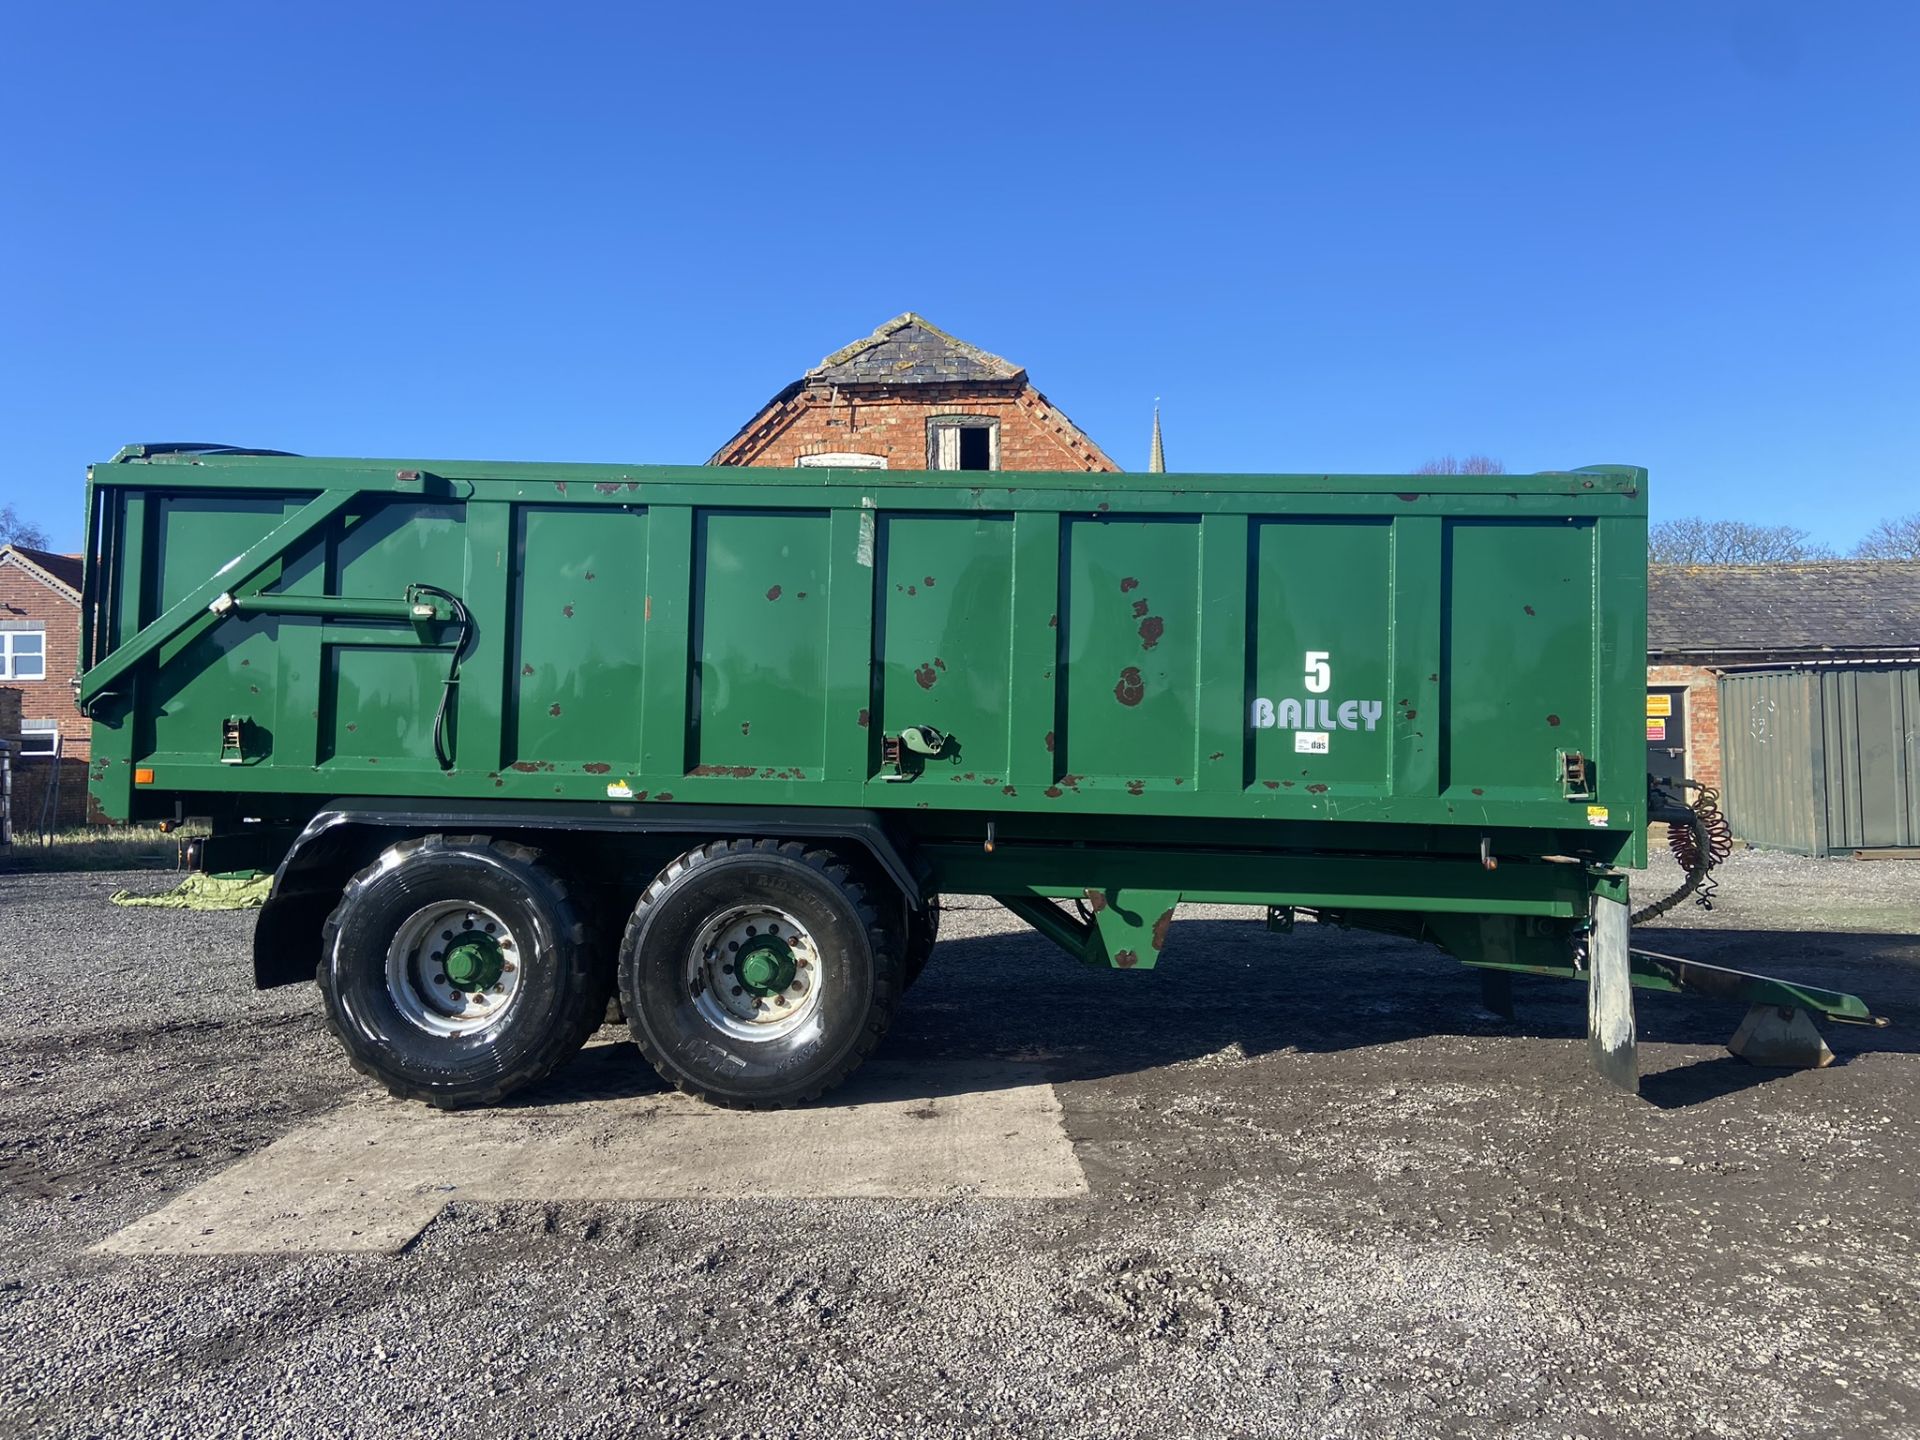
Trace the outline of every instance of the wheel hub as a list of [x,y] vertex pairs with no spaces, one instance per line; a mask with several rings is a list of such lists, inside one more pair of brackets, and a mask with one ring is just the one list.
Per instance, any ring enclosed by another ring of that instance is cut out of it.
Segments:
[[504,969],[504,957],[499,944],[493,936],[478,932],[468,932],[461,940],[449,947],[445,953],[443,967],[449,981],[461,990],[484,991],[492,989],[499,981]]
[[798,969],[791,947],[776,935],[762,935],[748,941],[737,954],[736,971],[743,988],[758,997],[770,997],[785,991],[793,984]]
[[736,905],[712,917],[700,931],[685,959],[690,1000],[703,1019],[729,1037],[759,1042],[775,1040],[812,1022],[819,1002],[822,972],[819,944],[793,914],[769,905]]

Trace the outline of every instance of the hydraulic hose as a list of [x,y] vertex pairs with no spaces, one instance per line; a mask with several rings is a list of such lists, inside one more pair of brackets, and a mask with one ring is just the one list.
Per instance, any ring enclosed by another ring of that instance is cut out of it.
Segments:
[[435,755],[442,770],[453,769],[453,754],[447,742],[448,725],[459,680],[459,672],[465,650],[472,636],[473,625],[470,613],[459,597],[440,587],[422,583],[411,587],[419,592],[436,596],[446,601],[453,612],[454,621],[459,628],[442,694],[433,725],[433,739]]

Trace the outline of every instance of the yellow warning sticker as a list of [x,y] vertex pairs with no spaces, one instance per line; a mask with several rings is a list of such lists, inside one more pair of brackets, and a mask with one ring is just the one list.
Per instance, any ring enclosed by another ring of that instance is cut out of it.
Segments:
[[1648,693],[1646,705],[1646,715],[1650,717],[1670,717],[1672,713],[1672,695],[1663,693]]
[[1609,810],[1606,806],[1590,805],[1587,808],[1587,822],[1591,827],[1604,828],[1609,825]]
[[1664,741],[1666,737],[1666,719],[1648,719],[1646,723],[1646,740],[1651,741]]

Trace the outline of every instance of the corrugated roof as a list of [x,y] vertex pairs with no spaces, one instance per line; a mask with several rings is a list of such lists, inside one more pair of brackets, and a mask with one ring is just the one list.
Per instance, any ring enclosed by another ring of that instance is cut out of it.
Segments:
[[0,545],[0,553],[11,552],[76,594],[80,591],[83,581],[83,557],[78,554],[67,555],[18,544]]
[[1705,654],[1920,650],[1920,562],[1829,561],[1794,564],[1742,565],[1654,565],[1649,567],[1649,652],[1655,654]]

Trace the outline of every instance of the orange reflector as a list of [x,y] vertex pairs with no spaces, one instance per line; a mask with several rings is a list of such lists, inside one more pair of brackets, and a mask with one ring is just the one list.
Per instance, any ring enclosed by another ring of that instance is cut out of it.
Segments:
[[152,768],[140,767],[135,770],[134,778],[136,785],[150,785],[154,783],[154,772]]

